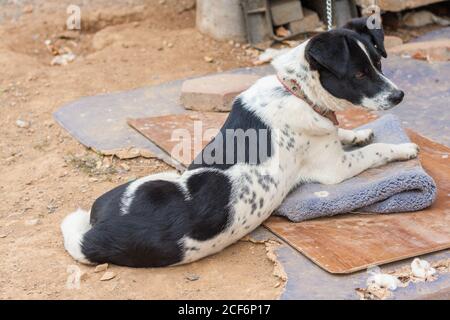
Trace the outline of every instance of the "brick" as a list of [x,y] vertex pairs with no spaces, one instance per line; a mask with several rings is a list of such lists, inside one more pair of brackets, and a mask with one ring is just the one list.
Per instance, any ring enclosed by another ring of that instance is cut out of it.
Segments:
[[182,85],[181,101],[186,109],[200,111],[219,111],[223,112],[230,111],[232,102],[236,96],[247,89],[259,79],[259,77],[254,75],[224,74],[218,74],[220,75],[207,76],[199,78],[187,80]]
[[394,47],[389,49],[389,53],[397,55],[406,55],[418,59],[432,61],[450,61],[450,40],[446,39],[439,40],[420,42],[409,43]]
[[303,12],[300,0],[272,0],[271,3],[271,12],[273,24],[277,26],[285,24],[303,18]]
[[320,20],[317,13],[314,11],[307,9],[304,8],[303,11],[304,15],[303,19],[291,22],[288,24],[288,28],[291,32],[292,34],[313,31],[320,26]]
[[403,40],[401,38],[394,36],[385,36],[384,41],[384,45],[386,49],[389,49],[403,44]]

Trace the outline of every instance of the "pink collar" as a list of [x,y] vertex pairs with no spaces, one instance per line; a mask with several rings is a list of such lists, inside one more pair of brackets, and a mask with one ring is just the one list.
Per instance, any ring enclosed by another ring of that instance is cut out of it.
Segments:
[[300,99],[306,101],[308,105],[310,105],[313,110],[321,116],[326,118],[332,122],[335,126],[339,125],[335,112],[331,110],[322,110],[307,97],[301,89],[301,87],[297,81],[293,79],[286,79],[285,77],[281,77],[278,74],[277,77],[280,82],[286,89],[290,93]]

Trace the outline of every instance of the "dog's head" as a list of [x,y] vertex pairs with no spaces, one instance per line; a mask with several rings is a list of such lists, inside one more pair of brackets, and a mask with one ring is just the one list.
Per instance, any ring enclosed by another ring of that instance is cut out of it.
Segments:
[[[345,100],[348,104],[362,107],[373,110],[388,110],[402,101],[404,94],[399,88],[382,74],[381,58],[387,56],[384,46],[384,34],[382,29],[369,29],[366,24],[367,18],[353,19],[342,28],[320,34],[310,39],[304,48],[304,58],[309,65],[310,71],[318,73],[318,79],[306,77],[306,81],[314,82],[306,85],[313,86],[321,86],[320,90],[311,90],[317,93],[316,99],[320,100],[320,95],[327,96],[322,98],[329,102],[335,100]],[[292,69],[292,63],[302,64],[300,60],[296,62],[291,61],[290,65]],[[304,83],[305,77],[296,80]]]

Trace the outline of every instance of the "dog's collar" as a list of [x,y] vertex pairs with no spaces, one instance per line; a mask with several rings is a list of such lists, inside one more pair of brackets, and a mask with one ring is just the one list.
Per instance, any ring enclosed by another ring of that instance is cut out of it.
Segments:
[[321,108],[315,104],[306,96],[298,82],[294,79],[288,79],[277,74],[277,77],[280,82],[285,88],[289,92],[293,95],[300,99],[304,100],[315,112],[331,121],[335,126],[339,125],[335,112],[331,110],[321,110]]

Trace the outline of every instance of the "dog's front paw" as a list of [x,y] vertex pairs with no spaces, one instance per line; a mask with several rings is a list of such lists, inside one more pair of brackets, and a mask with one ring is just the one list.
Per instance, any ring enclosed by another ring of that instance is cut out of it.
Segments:
[[372,129],[362,129],[364,130],[359,130],[355,131],[355,137],[353,142],[352,140],[352,144],[356,146],[363,146],[368,144],[373,141],[374,137],[374,133]]
[[395,154],[394,159],[397,160],[407,160],[412,159],[417,157],[419,152],[419,147],[417,144],[413,143],[403,143],[405,144],[396,145],[393,151]]

